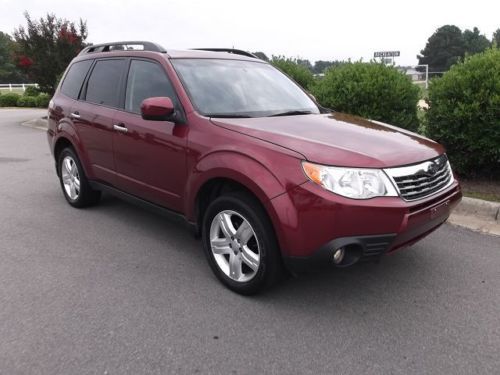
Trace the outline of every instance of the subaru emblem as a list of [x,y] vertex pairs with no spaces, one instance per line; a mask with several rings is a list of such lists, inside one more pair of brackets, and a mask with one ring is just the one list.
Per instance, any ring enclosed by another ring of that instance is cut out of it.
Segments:
[[435,175],[438,169],[438,165],[434,162],[432,162],[428,165],[426,173],[432,176]]

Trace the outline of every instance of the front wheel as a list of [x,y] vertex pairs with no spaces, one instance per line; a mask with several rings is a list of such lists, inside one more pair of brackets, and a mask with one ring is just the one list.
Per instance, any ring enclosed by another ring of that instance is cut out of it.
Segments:
[[78,158],[73,149],[68,147],[61,151],[58,160],[58,168],[61,187],[64,195],[68,203],[74,207],[79,208],[93,205],[99,202],[101,194],[100,192],[92,189],[85,175],[84,171]]
[[214,200],[206,210],[203,221],[202,234],[204,248],[210,265],[214,273],[222,283],[235,292],[247,295],[253,294],[270,285],[276,280],[281,270],[278,247],[271,222],[257,200],[248,194],[238,192],[221,196]]

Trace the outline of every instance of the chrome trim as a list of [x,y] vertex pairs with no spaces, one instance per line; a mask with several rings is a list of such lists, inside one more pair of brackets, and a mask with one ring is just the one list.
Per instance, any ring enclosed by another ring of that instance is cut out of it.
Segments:
[[[406,201],[414,201],[426,198],[441,192],[453,184],[454,179],[450,164],[445,153],[437,158],[414,165],[390,168],[385,168],[384,170],[396,189],[400,197]],[[449,180],[437,190],[433,191],[429,194],[415,198],[411,198],[411,196],[418,195],[433,190],[434,186],[430,187],[428,186],[447,179]],[[417,192],[405,192],[418,187],[421,190]],[[395,180],[404,177],[408,177],[407,179],[400,181]]]
[[113,129],[119,132],[123,133],[127,133],[128,131],[128,129],[124,126],[116,124],[114,124],[113,127]]

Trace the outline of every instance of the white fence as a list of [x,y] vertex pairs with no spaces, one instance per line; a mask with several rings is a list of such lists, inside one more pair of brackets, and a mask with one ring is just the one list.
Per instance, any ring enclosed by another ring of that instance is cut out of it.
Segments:
[[35,83],[22,83],[18,84],[14,83],[10,83],[6,84],[0,84],[0,92],[23,92],[27,89],[25,88],[31,86],[33,87],[37,87],[39,86]]

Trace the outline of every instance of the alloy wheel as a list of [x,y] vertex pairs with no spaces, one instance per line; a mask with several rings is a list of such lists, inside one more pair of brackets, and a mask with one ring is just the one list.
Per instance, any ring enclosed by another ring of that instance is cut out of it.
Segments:
[[260,245],[256,233],[248,221],[240,214],[234,211],[228,210],[221,211],[213,218],[210,229],[210,244],[212,253],[217,264],[221,271],[227,276],[233,280],[239,282],[246,282],[250,280],[257,274],[260,264]]
[[62,162],[61,171],[62,179],[65,191],[68,197],[73,201],[79,198],[80,190],[80,177],[77,166],[74,159],[70,156],[65,156]]

